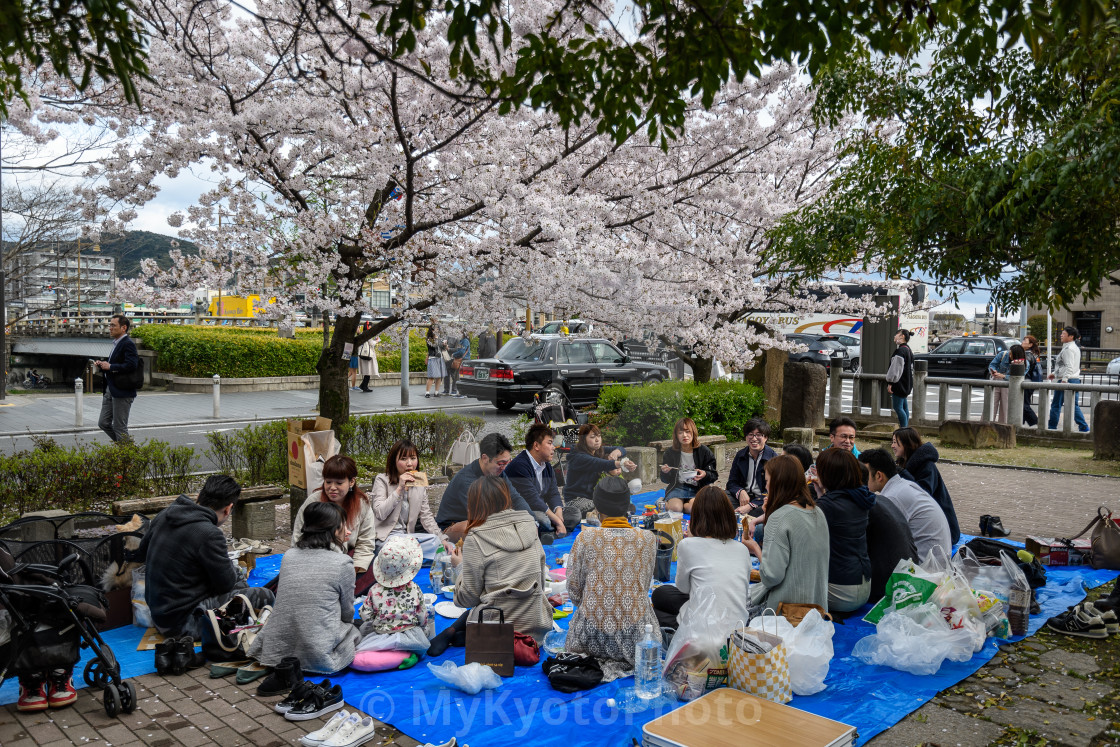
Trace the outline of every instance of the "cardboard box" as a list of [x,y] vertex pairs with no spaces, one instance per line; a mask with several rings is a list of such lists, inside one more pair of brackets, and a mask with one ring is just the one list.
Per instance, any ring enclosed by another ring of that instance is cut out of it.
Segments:
[[1055,538],[1028,536],[1025,542],[1026,549],[1037,557],[1041,564],[1054,567],[1086,565],[1091,549],[1091,540],[1087,538],[1079,538],[1071,541],[1072,547],[1064,541]]
[[[287,434],[288,478],[290,484],[295,487],[307,489],[306,466],[309,460],[313,462],[316,457],[314,443],[320,443],[323,448],[328,447],[334,436],[331,430],[331,419],[317,417],[313,419],[299,420],[289,420]],[[329,437],[315,437],[315,434],[327,432]],[[310,449],[304,446],[310,442]],[[311,436],[306,441],[303,436]]]

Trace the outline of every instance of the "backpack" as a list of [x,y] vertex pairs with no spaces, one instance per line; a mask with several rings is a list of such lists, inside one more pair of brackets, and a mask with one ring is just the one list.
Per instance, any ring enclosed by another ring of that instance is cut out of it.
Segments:
[[1026,375],[1027,379],[1033,382],[1040,382],[1043,380],[1039,358],[1032,352],[1027,352],[1028,362]]

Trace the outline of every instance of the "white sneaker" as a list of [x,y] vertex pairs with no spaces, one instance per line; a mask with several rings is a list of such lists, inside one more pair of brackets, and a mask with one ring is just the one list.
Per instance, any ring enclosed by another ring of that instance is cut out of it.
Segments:
[[323,727],[300,738],[300,743],[306,747],[321,747],[324,743],[338,732],[343,725],[351,720],[359,720],[356,714],[349,714],[347,711],[343,710],[335,714]]
[[356,714],[340,727],[331,738],[322,743],[322,747],[357,747],[369,741],[375,737],[375,721],[369,716],[359,720]]
[[435,745],[432,743],[427,743],[422,747],[456,747],[457,743],[456,738],[452,737],[448,742],[439,745]]

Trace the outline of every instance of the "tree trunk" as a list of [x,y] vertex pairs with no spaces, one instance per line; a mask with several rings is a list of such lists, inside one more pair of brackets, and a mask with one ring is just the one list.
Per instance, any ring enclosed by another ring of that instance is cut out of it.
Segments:
[[691,358],[688,362],[692,369],[695,383],[706,383],[711,380],[713,365],[713,358]]
[[[324,349],[316,367],[320,377],[319,394],[319,404],[320,416],[331,419],[334,429],[347,422],[350,416],[349,387],[348,383],[349,361],[343,359],[343,344],[354,342],[360,315],[346,317],[336,316],[334,327],[329,346]],[[356,347],[351,354],[357,355]]]

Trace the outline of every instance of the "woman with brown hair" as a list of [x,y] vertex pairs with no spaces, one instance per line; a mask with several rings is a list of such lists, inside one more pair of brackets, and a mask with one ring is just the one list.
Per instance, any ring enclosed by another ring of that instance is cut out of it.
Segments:
[[[421,470],[417,448],[410,440],[402,439],[393,444],[387,458],[386,472],[377,475],[372,486],[370,497],[376,523],[375,531],[378,550],[390,536],[401,534],[411,535],[420,543],[425,559],[432,559],[444,537],[437,524],[429,504],[427,494],[427,477]],[[418,520],[424,531],[417,532],[416,527]]]
[[760,582],[750,588],[754,606],[776,607],[783,602],[815,604],[828,608],[828,589],[830,538],[828,523],[822,511],[817,507],[805,478],[801,462],[794,456],[783,454],[768,461],[765,466],[768,490],[763,519],[766,525],[765,543],[761,548],[749,533],[744,533],[742,542],[760,561]]
[[459,572],[454,595],[455,604],[472,610],[434,638],[428,651],[430,656],[439,656],[450,645],[463,646],[467,618],[477,614],[477,609],[492,606],[502,609],[506,623],[512,623],[516,632],[527,634],[540,642],[552,628],[552,608],[547,599],[548,580],[545,554],[538,536],[536,521],[529,512],[514,510],[506,481],[500,477],[482,476],[469,488],[466,531],[461,548],[453,548],[450,557],[452,565]]
[[344,514],[344,528],[349,536],[341,548],[353,558],[356,576],[355,596],[363,595],[374,581],[373,574],[369,570],[375,554],[376,544],[375,518],[367,496],[357,484],[358,466],[350,456],[336,455],[329,458],[323,465],[323,485],[306,499],[293,519],[292,534],[292,545],[298,545],[302,535],[304,510],[310,505],[319,502],[331,502],[340,506]]
[[604,474],[620,475],[622,468],[626,465],[631,471],[635,467],[634,463],[624,458],[626,453],[623,447],[608,447],[603,445],[601,432],[598,426],[593,424],[585,424],[580,427],[578,442],[568,455],[563,497],[565,506],[576,506],[584,516],[594,508],[592,498],[595,486]]
[[735,541],[738,530],[736,514],[728,494],[719,486],[709,485],[698,492],[693,502],[688,536],[679,544],[675,584],[661,586],[654,590],[651,601],[662,627],[677,628],[680,614],[688,615],[686,604],[693,596],[714,595],[740,619],[746,622],[751,604],[750,585],[750,556],[742,543]]
[[661,481],[667,484],[665,496],[669,510],[689,513],[693,498],[700,489],[715,482],[718,478],[716,459],[709,448],[700,444],[697,426],[691,418],[686,417],[679,420],[674,426],[672,446],[665,453],[660,476]]
[[932,443],[923,442],[918,431],[911,427],[897,429],[892,435],[891,449],[900,468],[899,475],[915,483],[933,497],[945,514],[950,530],[950,539],[954,545],[959,541],[961,532],[951,497],[936,465],[939,455]]
[[[872,569],[867,540],[868,516],[875,502],[875,497],[863,483],[862,471],[856,458],[849,452],[839,448],[822,451],[817,460],[817,476],[823,492],[816,502],[827,522],[829,539],[828,580],[828,610],[846,612],[855,610],[867,602],[871,591]],[[767,525],[766,544],[770,542],[770,526]]]

